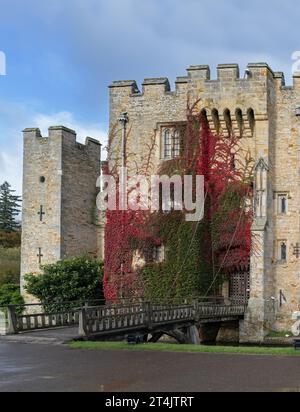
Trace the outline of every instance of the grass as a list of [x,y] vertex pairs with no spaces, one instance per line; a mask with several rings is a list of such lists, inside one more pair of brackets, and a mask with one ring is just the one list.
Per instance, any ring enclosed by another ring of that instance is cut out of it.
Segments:
[[272,331],[268,333],[267,337],[272,338],[283,338],[287,337],[287,335],[290,337],[292,337],[292,333],[288,331],[282,332],[280,332]]
[[17,283],[19,283],[20,265],[20,247],[14,248],[4,248],[0,247],[0,284],[5,283],[8,275]]
[[133,345],[121,342],[105,342],[83,341],[74,341],[69,344],[72,349],[103,350],[119,350],[142,351],[178,352],[197,353],[228,354],[264,355],[287,356],[300,356],[300,351],[296,351],[294,348],[276,347],[249,347],[239,346],[235,347],[225,346],[186,345],[158,343],[154,344],[152,343]]

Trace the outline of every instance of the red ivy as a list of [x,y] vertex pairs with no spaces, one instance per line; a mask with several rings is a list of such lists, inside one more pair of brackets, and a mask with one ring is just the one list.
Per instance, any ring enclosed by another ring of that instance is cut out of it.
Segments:
[[[250,198],[251,192],[249,181],[245,181],[244,176],[239,166],[235,165],[240,149],[239,138],[229,133],[229,137],[211,133],[204,113],[194,116],[195,104],[188,112],[185,136],[185,146],[181,160],[182,174],[204,175],[205,193],[205,217],[211,230],[205,234],[203,247],[207,249],[206,258],[211,265],[213,259],[217,268],[221,268],[223,273],[228,273],[248,269],[251,243],[251,232],[252,212],[246,210],[242,203],[233,203],[229,209],[224,208],[224,202],[229,192],[241,199]],[[104,289],[106,300],[117,300],[120,296],[127,297],[142,292],[137,289],[136,274],[132,268],[132,260],[135,240],[156,244],[160,241],[147,231],[146,223],[150,212],[125,210],[107,211],[106,217],[105,240]],[[221,216],[216,220],[217,213]]]

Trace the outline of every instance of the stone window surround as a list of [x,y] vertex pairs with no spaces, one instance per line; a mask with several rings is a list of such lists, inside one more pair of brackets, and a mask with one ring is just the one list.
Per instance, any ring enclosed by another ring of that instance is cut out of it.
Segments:
[[181,139],[180,132],[176,127],[168,128],[163,129],[162,134],[163,135],[162,142],[163,147],[162,156],[165,159],[172,159],[176,158],[180,156],[181,146]]
[[[282,216],[288,216],[289,214],[289,201],[291,198],[290,193],[287,191],[276,191],[274,192],[275,206],[275,210],[277,215]],[[286,200],[286,210],[285,212],[281,212],[280,210],[281,206],[280,204],[281,200],[284,197]]]
[[[278,241],[277,239],[276,250],[276,262],[277,264],[281,264],[283,265],[288,263],[288,254],[289,248],[288,241],[285,239],[279,239]],[[286,247],[286,258],[284,259],[282,259],[281,253],[282,255],[282,250],[281,248],[284,243]]]
[[[173,138],[175,133],[177,130],[180,134],[180,129],[184,127],[186,124],[186,122],[180,121],[175,121],[177,122],[159,123],[157,126],[157,131],[159,131],[159,149],[160,153],[159,156],[161,161],[170,160],[176,157],[170,156],[172,157],[165,157],[165,132],[169,129]],[[180,143],[180,148],[181,150],[182,137],[183,139],[182,133],[180,137],[179,135]]]
[[156,246],[154,248],[153,254],[153,258],[154,262],[161,263],[165,261],[165,247],[162,243],[162,245]]

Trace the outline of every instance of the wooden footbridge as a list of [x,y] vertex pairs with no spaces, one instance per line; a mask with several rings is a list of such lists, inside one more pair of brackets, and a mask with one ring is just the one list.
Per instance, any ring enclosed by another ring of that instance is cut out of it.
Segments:
[[246,303],[236,303],[226,304],[218,301],[212,302],[200,300],[195,300],[189,303],[173,304],[156,303],[144,301],[134,303],[108,304],[96,306],[87,304],[58,311],[43,310],[43,305],[28,305],[22,309],[15,306],[10,306],[6,308],[8,334],[17,334],[36,330],[78,326],[78,335],[84,339],[107,339],[123,337],[134,334],[144,336],[146,340],[150,336],[150,340],[155,341],[164,333],[170,334],[176,331],[180,331],[188,337],[194,327],[201,324],[233,321],[243,318],[246,308]]

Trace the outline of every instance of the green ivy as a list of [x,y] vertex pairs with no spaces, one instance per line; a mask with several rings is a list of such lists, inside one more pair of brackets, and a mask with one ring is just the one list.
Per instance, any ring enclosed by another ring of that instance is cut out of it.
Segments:
[[162,263],[155,263],[149,264],[142,268],[140,274],[145,286],[146,299],[159,300],[169,299],[169,300],[203,295],[209,286],[212,280],[212,271],[205,254],[205,249],[201,246],[204,242],[203,235],[206,231],[204,222],[197,224],[185,221],[183,214],[177,212],[173,212],[167,215],[163,214],[158,214],[152,217],[152,225],[154,220],[158,221],[162,220],[164,222],[160,225],[159,235],[165,246],[165,261]]

